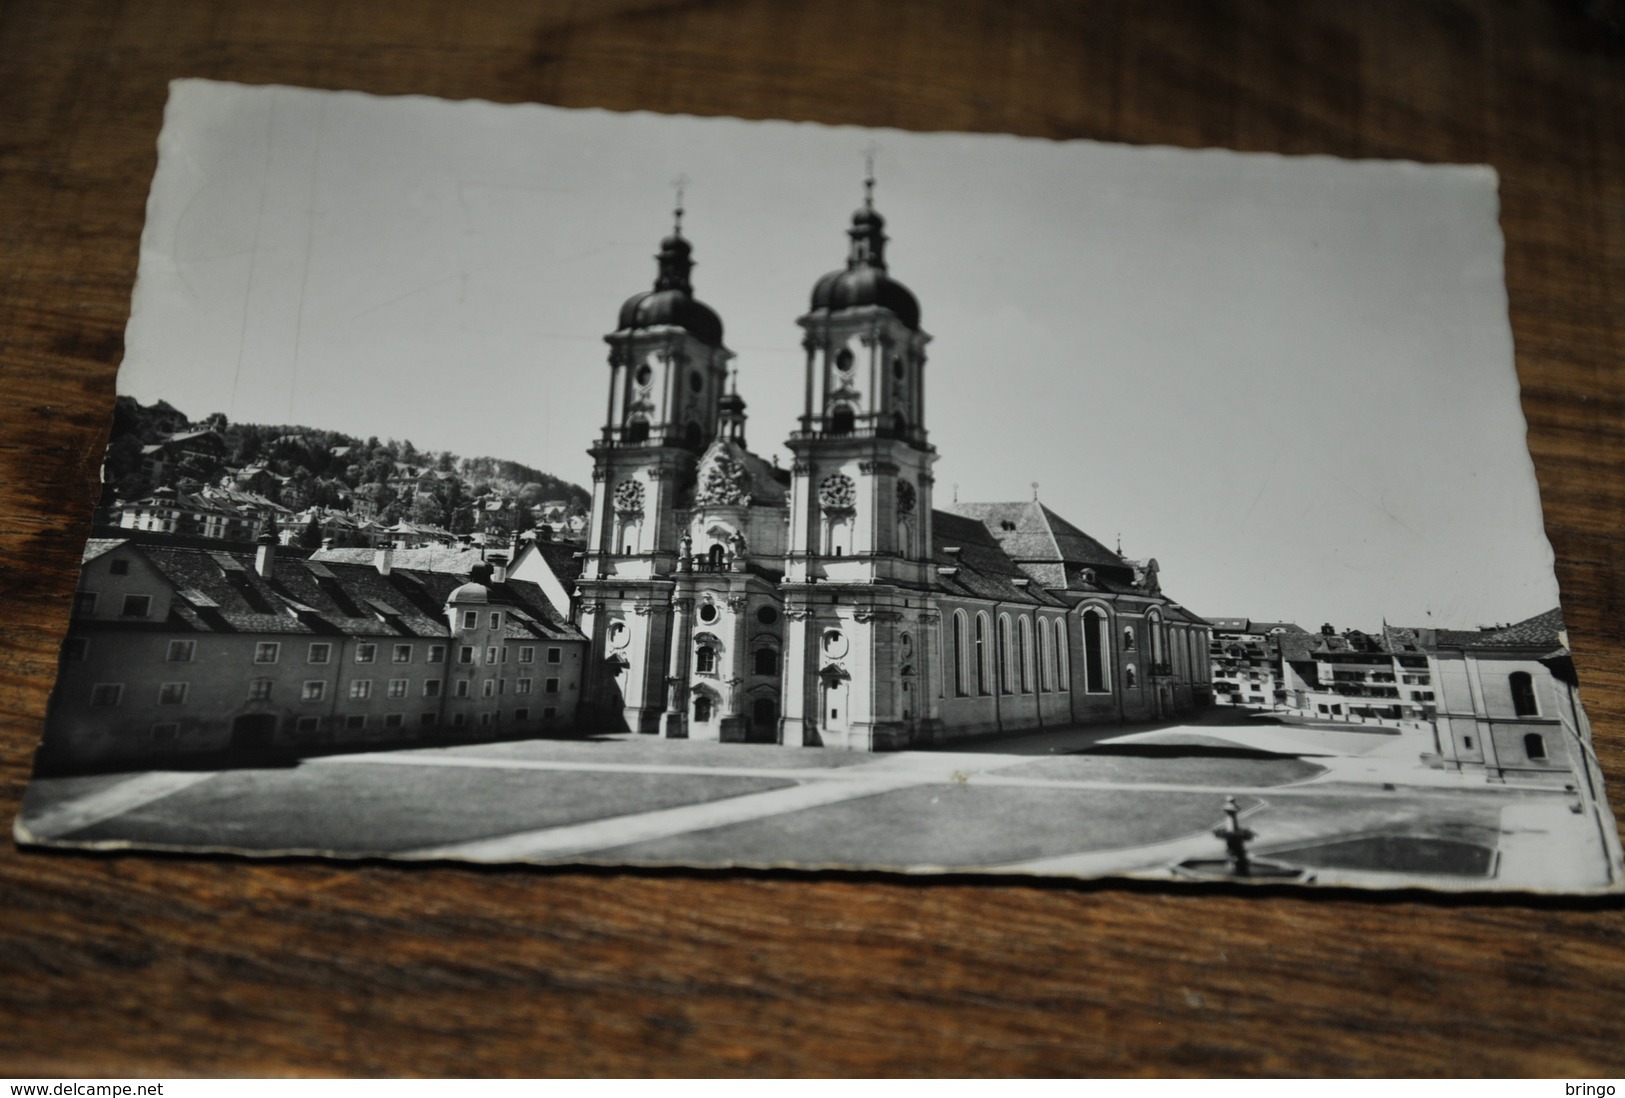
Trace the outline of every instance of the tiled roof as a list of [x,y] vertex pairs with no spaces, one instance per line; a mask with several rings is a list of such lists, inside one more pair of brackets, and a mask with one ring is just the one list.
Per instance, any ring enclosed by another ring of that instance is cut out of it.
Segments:
[[[436,545],[427,547],[391,550],[391,568],[443,572],[465,575],[483,559],[479,549],[459,545],[453,546]],[[323,548],[312,552],[310,559],[319,562],[357,564],[373,567],[378,551],[372,548]]]
[[955,503],[950,506],[954,514],[974,519],[984,524],[1011,559],[1022,562],[1041,561],[1126,570],[1130,567],[1121,557],[1037,501],[991,503]]
[[[984,524],[977,519],[941,511],[933,511],[933,558],[940,571],[935,579],[938,590],[945,595],[991,599],[1029,604],[1061,607],[1067,605],[1048,592],[1008,556]],[[952,575],[944,575],[940,569],[953,569]]]
[[548,539],[538,539],[526,543],[539,553],[554,575],[567,589],[580,575],[583,569],[584,561],[577,555],[583,552],[583,545],[574,542]]
[[88,563],[114,548],[122,544],[129,539],[107,538],[91,538],[87,540],[82,559],[82,563]]
[[[177,591],[168,626],[188,631],[441,638],[449,634],[443,606],[451,592],[468,580],[466,574],[398,568],[383,576],[369,564],[277,557],[271,577],[260,577],[254,565],[254,555],[145,545],[138,549]],[[536,584],[514,581],[490,585],[491,604],[517,611],[508,616],[507,636],[511,639],[583,639],[551,606]]]
[[1561,608],[1555,608],[1546,612],[1498,630],[1478,633],[1472,640],[1464,643],[1462,647],[1552,649],[1564,646],[1561,635],[1565,629]]

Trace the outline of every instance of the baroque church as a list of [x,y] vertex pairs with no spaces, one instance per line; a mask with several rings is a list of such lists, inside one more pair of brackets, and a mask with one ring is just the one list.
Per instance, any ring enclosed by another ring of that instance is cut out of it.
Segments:
[[794,459],[786,469],[747,448],[745,403],[737,391],[718,315],[693,295],[691,246],[678,227],[661,243],[655,288],[628,298],[610,335],[607,420],[594,447],[592,514],[578,589],[579,625],[589,642],[581,721],[674,738],[883,750],[1069,725],[1158,719],[1209,703],[1209,626],[1161,592],[1157,562],[1127,560],[1034,500],[935,507],[926,400],[927,335],[916,296],[889,273],[884,220],[873,204],[873,179],[850,225],[847,264],[817,280],[800,324],[805,355],[804,412],[786,444]]

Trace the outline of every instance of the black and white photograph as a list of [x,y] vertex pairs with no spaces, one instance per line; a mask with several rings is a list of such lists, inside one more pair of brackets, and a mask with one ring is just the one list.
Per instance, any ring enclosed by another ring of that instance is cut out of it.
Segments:
[[1622,858],[1569,647],[1514,370],[1495,171],[1486,168],[447,101],[186,80],[171,84],[98,504],[42,741],[15,834],[27,846],[468,862],[944,873],[1579,895],[1622,891]]

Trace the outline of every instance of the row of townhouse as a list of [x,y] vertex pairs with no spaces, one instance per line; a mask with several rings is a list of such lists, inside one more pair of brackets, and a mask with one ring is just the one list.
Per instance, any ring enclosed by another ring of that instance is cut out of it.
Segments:
[[267,537],[252,554],[95,539],[88,544],[45,737],[42,763],[67,768],[138,763],[167,757],[267,750],[299,751],[539,734],[574,727],[580,697],[586,643],[538,584],[508,576],[503,566],[474,565],[473,576],[393,567],[387,551],[370,563],[308,560],[283,552]]
[[1559,608],[1511,625],[1469,630],[1384,626],[1380,633],[1311,633],[1289,623],[1259,623],[1239,618],[1209,619],[1214,628],[1211,656],[1216,696],[1221,702],[1275,711],[1291,722],[1337,727],[1367,725],[1413,736],[1424,759],[1438,766],[1483,775],[1487,780],[1571,784],[1584,779],[1589,763],[1590,728],[1578,699],[1578,687]]

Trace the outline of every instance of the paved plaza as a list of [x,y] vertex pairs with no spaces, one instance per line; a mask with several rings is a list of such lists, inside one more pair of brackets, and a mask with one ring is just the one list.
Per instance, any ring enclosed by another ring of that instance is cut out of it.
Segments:
[[1597,818],[1576,792],[1500,786],[1422,765],[1415,737],[1379,729],[1323,730],[1289,727],[1233,710],[1212,710],[1181,724],[1062,729],[956,749],[876,755],[771,746],[693,743],[624,734],[568,740],[533,740],[311,757],[289,765],[38,778],[29,788],[19,838],[62,845],[512,862],[989,871],[1068,876],[1171,876],[1185,860],[1221,857],[1224,798],[1235,796],[1256,854],[1298,867],[1318,883],[1388,887],[1604,889],[1610,885]]

